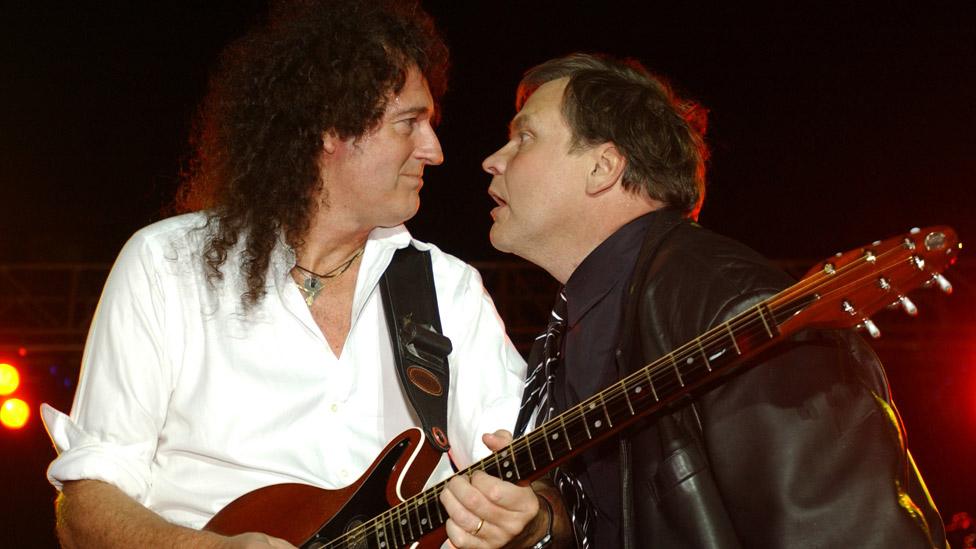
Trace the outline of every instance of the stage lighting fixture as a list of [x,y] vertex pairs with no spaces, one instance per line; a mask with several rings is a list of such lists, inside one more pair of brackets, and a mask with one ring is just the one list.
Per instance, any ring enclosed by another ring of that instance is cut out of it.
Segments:
[[20,429],[26,424],[30,414],[29,406],[23,400],[16,398],[12,398],[5,401],[0,407],[0,422],[5,427],[9,429]]
[[18,369],[10,363],[0,363],[0,396],[4,396],[9,395],[16,391],[20,384],[20,375]]

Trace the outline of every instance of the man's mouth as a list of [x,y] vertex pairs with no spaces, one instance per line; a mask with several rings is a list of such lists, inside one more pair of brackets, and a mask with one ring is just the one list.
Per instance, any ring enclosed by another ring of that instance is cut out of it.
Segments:
[[495,192],[489,188],[488,192],[489,196],[500,206],[507,206],[507,201],[505,200]]

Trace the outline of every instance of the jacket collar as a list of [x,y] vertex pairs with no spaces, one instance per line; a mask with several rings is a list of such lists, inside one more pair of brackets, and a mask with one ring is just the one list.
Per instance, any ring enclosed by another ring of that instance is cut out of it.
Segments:
[[657,211],[636,218],[621,227],[592,251],[580,264],[570,277],[565,286],[567,301],[567,324],[571,329],[591,309],[605,297],[614,287],[627,281],[633,269],[643,238],[649,227],[653,226]]

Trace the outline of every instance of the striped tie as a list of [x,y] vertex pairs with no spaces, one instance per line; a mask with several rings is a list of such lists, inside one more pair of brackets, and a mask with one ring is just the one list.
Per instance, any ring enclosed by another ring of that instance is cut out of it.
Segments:
[[[522,401],[515,429],[515,437],[522,436],[530,423],[537,427],[551,418],[555,411],[552,405],[551,394],[560,357],[562,336],[566,326],[567,303],[564,291],[561,288],[555,303],[545,332],[536,339],[542,341],[542,356],[530,374],[526,378]],[[570,515],[578,547],[585,549],[590,549],[590,532],[595,512],[576,477],[560,467],[554,470],[553,479],[562,496],[566,508]]]

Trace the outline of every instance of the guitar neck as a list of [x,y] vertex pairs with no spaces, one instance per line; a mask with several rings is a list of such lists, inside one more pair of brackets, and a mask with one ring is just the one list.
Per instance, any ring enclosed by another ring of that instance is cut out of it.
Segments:
[[[818,297],[808,292],[798,298],[786,290],[713,329],[541,425],[530,433],[515,440],[507,447],[457,473],[470,476],[477,470],[517,484],[527,484],[567,460],[618,432],[638,419],[663,409],[671,403],[728,370],[742,359],[756,353],[784,335],[778,326]],[[376,547],[382,547],[382,540],[393,540],[395,546],[404,546],[443,526],[449,516],[438,499],[446,480],[422,492],[363,524],[357,536],[361,540],[376,540]]]

